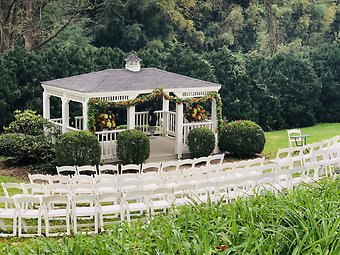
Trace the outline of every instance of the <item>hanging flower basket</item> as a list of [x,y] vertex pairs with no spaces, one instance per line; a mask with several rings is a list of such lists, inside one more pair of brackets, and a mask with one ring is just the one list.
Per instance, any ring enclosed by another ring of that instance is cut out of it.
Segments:
[[204,108],[200,105],[196,105],[192,106],[186,107],[185,118],[190,122],[197,122],[204,121],[206,118],[206,112]]
[[97,116],[96,121],[96,129],[95,131],[109,130],[113,130],[116,126],[116,124],[114,118],[114,114],[110,113],[106,113],[106,111],[104,110]]

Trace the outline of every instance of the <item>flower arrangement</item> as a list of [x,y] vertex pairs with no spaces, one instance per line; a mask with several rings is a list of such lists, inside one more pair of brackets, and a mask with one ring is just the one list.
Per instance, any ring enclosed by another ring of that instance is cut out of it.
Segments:
[[190,122],[194,122],[203,121],[206,119],[206,112],[204,108],[200,105],[195,105],[191,107],[186,107],[186,111],[185,115],[186,119]]
[[110,113],[106,113],[106,112],[104,109],[98,116],[96,119],[96,131],[101,131],[104,129],[113,130],[116,126],[116,124],[114,118],[114,114]]

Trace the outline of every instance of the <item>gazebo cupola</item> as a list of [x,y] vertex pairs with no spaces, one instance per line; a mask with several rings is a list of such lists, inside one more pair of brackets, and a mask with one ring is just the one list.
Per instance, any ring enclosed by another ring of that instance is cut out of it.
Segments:
[[[136,106],[147,97],[151,100],[153,95],[157,94],[157,98],[162,100],[162,109],[156,110],[157,120],[157,133],[175,141],[174,152],[180,159],[187,144],[187,135],[192,128],[206,127],[213,131],[217,137],[217,129],[222,107],[218,93],[222,85],[154,68],[141,68],[141,59],[135,54],[130,54],[126,59],[125,69],[110,69],[42,82],[43,91],[43,116],[60,127],[62,133],[71,130],[94,130],[102,147],[102,159],[110,159],[116,155],[115,147],[117,135],[123,128],[93,129],[93,125],[97,123],[100,113],[93,114],[92,109],[103,109],[98,106],[94,107],[95,101],[99,104],[104,102],[105,107],[121,107],[126,109],[126,129],[138,128],[144,132],[148,132],[149,112],[136,111]],[[187,104],[192,104],[208,99],[211,103],[209,118],[195,122],[189,120],[185,114]],[[51,118],[50,109],[50,97],[60,98],[61,104],[61,117]],[[69,105],[71,101],[82,105],[82,116],[70,116],[70,109]]]
[[131,54],[125,59],[126,65],[125,63],[125,68],[130,71],[135,72],[139,72],[141,70],[141,66],[140,63],[142,60],[135,54]]

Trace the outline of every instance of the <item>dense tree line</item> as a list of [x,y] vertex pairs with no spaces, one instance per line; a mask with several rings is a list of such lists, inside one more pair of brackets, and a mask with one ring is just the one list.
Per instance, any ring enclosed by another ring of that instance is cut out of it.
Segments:
[[[189,48],[177,43],[162,47],[155,45],[151,48],[139,50],[138,54],[143,59],[143,67],[156,67],[189,76],[220,83],[222,86],[221,93],[223,101],[223,116],[229,120],[250,119],[260,124],[265,130],[312,125],[317,122],[340,122],[340,86],[339,82],[340,48],[339,44],[331,44],[310,50],[292,49],[281,50],[274,55],[268,56],[258,53],[246,53],[234,52],[225,47],[208,53],[198,53]],[[1,112],[0,126],[6,126],[11,121],[14,110],[28,108],[41,112],[42,104],[42,94],[41,81],[73,75],[108,68],[119,68],[123,67],[126,54],[120,49],[89,47],[70,45],[61,47],[55,46],[37,52],[33,52],[20,48],[9,50],[0,55],[0,105]]]

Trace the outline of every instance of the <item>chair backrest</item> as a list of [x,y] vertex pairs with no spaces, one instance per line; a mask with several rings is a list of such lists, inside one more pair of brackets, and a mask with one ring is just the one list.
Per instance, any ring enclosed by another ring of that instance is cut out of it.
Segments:
[[76,183],[82,184],[80,183],[85,184],[93,184],[95,182],[95,178],[91,176],[85,175],[74,175],[72,178],[72,184],[78,184]]
[[21,184],[17,183],[14,183],[10,182],[6,183],[2,182],[1,185],[5,194],[6,197],[10,197],[16,194],[24,195],[24,191]]
[[69,195],[70,191],[69,188],[69,184],[57,183],[46,184],[46,193],[50,195],[58,195],[56,194],[63,195]]
[[97,170],[96,166],[89,165],[86,165],[82,166],[77,166],[76,168],[78,176],[79,175],[84,175],[84,174],[93,176],[97,174]]
[[118,192],[119,188],[118,184],[108,183],[97,183],[93,185],[94,189],[94,193],[97,195],[109,193],[116,192]]
[[108,164],[104,165],[99,165],[98,169],[99,175],[102,174],[113,174],[115,175],[119,173],[119,165],[113,165]]
[[46,186],[45,184],[31,183],[24,183],[23,182],[22,187],[24,191],[24,194],[29,196],[30,194],[31,196],[38,195],[46,195]]
[[27,204],[30,204],[31,208],[35,208],[40,211],[42,210],[42,199],[41,197],[29,196],[22,196],[14,199],[16,204],[17,209],[19,209],[19,216],[20,214],[20,210],[22,209],[26,209]]
[[141,173],[158,172],[160,172],[161,168],[161,162],[152,162],[148,163],[143,163],[142,166]]
[[78,207],[82,207],[87,206],[94,207],[96,204],[96,195],[92,194],[73,194],[71,198],[71,207],[74,213],[76,208]]
[[66,209],[65,214],[65,215],[69,213],[70,209],[70,201],[68,196],[66,195],[50,195],[42,198],[42,202],[45,209],[45,210],[49,211],[54,210],[56,209],[54,205],[57,204],[58,204],[58,208],[62,209]]
[[174,171],[178,170],[178,161],[168,161],[166,162],[162,162],[161,167],[161,172],[165,172]]
[[57,174],[60,175],[73,175],[77,174],[76,166],[58,166],[56,168],[57,170]]
[[50,175],[38,174],[28,174],[29,179],[31,183],[44,183],[46,184],[50,182]]
[[50,176],[49,180],[50,182],[48,183],[52,184],[54,183],[57,184],[55,183],[66,184],[70,184],[72,181],[71,177],[68,175],[54,175]]
[[212,155],[208,156],[208,164],[213,165],[219,165],[223,163],[224,158],[225,154],[223,153],[221,154]]
[[186,159],[182,160],[179,160],[178,163],[177,168],[178,170],[182,170],[189,169],[193,167],[194,160],[192,159]]
[[94,194],[94,189],[93,184],[85,183],[86,184],[79,183],[77,184],[71,184],[69,185],[70,189],[72,195],[83,194]]
[[291,130],[287,130],[288,138],[288,146],[290,147],[294,147],[295,143],[296,140],[291,137],[291,136],[296,135],[301,135],[301,130],[299,129],[289,129]]
[[107,174],[100,174],[95,177],[95,182],[98,183],[106,183],[117,184],[119,179],[117,175]]
[[129,164],[125,165],[121,165],[121,174],[130,173],[140,173],[141,167],[140,165],[134,164]]
[[197,158],[193,159],[192,166],[196,168],[206,167],[209,163],[207,162],[209,162],[209,158],[207,157],[199,157],[201,158]]
[[122,196],[121,192],[109,192],[111,193],[107,193],[99,194],[97,198],[98,203],[100,204],[104,203],[102,204],[110,203],[110,202],[115,204],[119,204],[121,200]]

